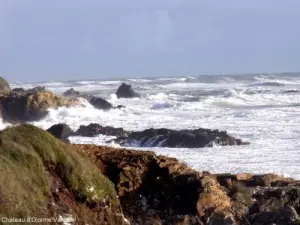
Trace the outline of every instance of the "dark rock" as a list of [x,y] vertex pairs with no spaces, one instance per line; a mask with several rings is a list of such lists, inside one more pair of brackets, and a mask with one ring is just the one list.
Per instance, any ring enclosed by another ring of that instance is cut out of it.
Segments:
[[81,104],[80,100],[74,99],[67,99],[58,96],[53,93],[48,91],[42,92],[29,93],[25,92],[11,92],[0,96],[0,102],[2,114],[4,120],[10,122],[21,122],[28,121],[39,120],[43,118],[47,115],[49,108],[56,108],[62,106],[67,106],[67,107]]
[[54,136],[60,139],[65,140],[74,133],[72,129],[66,124],[58,124],[51,126],[47,131],[51,133]]
[[41,86],[39,86],[26,90],[27,93],[31,93],[42,92],[46,91],[46,88]]
[[161,147],[184,148],[192,148],[211,147],[215,143],[219,145],[237,145],[248,144],[238,139],[236,139],[230,136],[225,132],[216,130],[212,130],[199,128],[195,130],[179,130],[179,131],[167,129],[149,129],[142,131],[135,132],[131,132],[127,137],[120,137],[114,140],[116,142],[124,146],[129,146],[138,144],[139,147]]
[[127,132],[122,129],[124,128],[118,128],[108,127],[110,126],[105,127],[95,123],[94,123],[87,126],[80,126],[78,130],[73,134],[77,136],[93,137],[102,134],[102,135],[113,136],[126,136],[127,134]]
[[15,88],[10,91],[14,92],[25,92],[27,91],[23,88]]
[[109,110],[113,108],[113,105],[106,100],[102,98],[98,97],[93,97],[95,96],[89,98],[89,100],[90,104],[94,106],[95,108],[103,110]]
[[75,90],[76,89],[70,88],[72,89],[69,89],[63,93],[63,96],[68,97],[80,97],[81,95],[81,93],[80,92]]
[[0,77],[0,93],[9,92],[11,89],[8,82],[4,79],[5,78]]
[[300,91],[298,90],[287,90],[282,93],[298,93]]
[[118,109],[122,109],[126,107],[122,105],[118,105],[115,107],[114,108]]
[[136,93],[133,89],[132,86],[124,83],[122,83],[120,87],[118,89],[116,93],[117,97],[120,98],[131,98],[140,97],[140,94]]

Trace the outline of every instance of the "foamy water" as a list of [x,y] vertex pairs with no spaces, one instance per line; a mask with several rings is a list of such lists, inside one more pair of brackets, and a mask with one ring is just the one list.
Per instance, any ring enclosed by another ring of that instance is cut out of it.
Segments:
[[[94,108],[87,103],[86,107],[62,108],[51,110],[46,119],[33,123],[45,129],[56,123],[66,123],[76,130],[81,125],[87,125],[94,122],[104,125],[119,127],[129,130],[141,130],[149,128],[192,129],[200,127],[214,129],[225,130],[235,137],[251,142],[249,146],[231,146],[195,149],[149,148],[157,153],[175,157],[186,162],[191,166],[201,171],[220,172],[230,172],[275,173],[300,179],[300,92],[286,92],[300,90],[300,75],[277,75],[209,76],[145,79],[111,80],[103,81],[95,80],[79,81],[15,84],[11,86],[29,88],[39,85],[47,86],[46,88],[59,94],[72,87],[80,91],[85,91],[105,98],[116,105],[125,105],[126,109],[116,109],[106,112]],[[117,99],[114,93],[123,81],[132,84],[135,90],[143,95],[141,99]],[[72,137],[71,141],[75,143],[83,143],[104,144],[109,138],[104,136],[94,137],[95,138]]]

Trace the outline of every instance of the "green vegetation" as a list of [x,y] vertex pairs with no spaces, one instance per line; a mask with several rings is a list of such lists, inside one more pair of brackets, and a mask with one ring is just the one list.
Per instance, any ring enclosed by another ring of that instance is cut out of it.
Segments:
[[0,135],[0,216],[11,217],[21,217],[41,215],[47,215],[47,206],[51,191],[53,175],[58,176],[75,195],[81,202],[92,203],[102,202],[105,199],[109,199],[112,205],[118,205],[118,199],[113,184],[101,173],[97,167],[84,156],[75,148],[62,142],[47,132],[31,125],[22,125],[4,130]]

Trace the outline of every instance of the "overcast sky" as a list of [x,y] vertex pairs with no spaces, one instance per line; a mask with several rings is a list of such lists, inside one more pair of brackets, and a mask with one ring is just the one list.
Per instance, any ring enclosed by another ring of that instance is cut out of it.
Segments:
[[0,0],[0,75],[11,81],[58,80],[121,77],[166,76],[207,74],[300,71],[300,0],[162,0]]

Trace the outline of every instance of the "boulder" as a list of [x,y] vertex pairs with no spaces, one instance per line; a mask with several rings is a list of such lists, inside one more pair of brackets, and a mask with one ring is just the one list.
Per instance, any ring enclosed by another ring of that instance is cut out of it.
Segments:
[[65,140],[74,133],[72,129],[66,124],[58,124],[51,126],[47,131],[51,133],[51,134],[59,139]]
[[109,110],[113,108],[113,105],[106,100],[102,98],[93,96],[89,98],[89,101],[91,105],[98,109],[105,110]]
[[81,93],[80,92],[75,90],[76,89],[70,88],[72,89],[69,89],[63,93],[63,96],[68,97],[80,97],[81,95]]
[[19,122],[39,120],[43,118],[47,115],[49,108],[57,108],[63,106],[69,107],[71,106],[80,105],[81,101],[77,99],[67,99],[58,96],[51,92],[47,91],[40,92],[29,93],[17,92],[13,92],[5,94],[0,97],[0,104],[2,107],[3,120],[10,122]]
[[9,84],[4,78],[0,77],[0,93],[10,92],[9,91],[11,90]]
[[194,130],[173,130],[167,129],[161,128],[163,129],[147,129],[143,131],[132,132],[126,137],[119,137],[114,140],[113,141],[121,145],[126,146],[152,147],[160,147],[183,148],[194,148],[211,147],[215,144],[222,145],[242,145],[247,143],[239,139],[234,138],[230,136],[224,131],[212,130],[199,128]]
[[136,93],[133,89],[132,86],[125,83],[122,83],[120,87],[118,89],[116,93],[117,97],[120,98],[134,98],[138,97],[139,99],[140,95],[141,94]]
[[79,129],[73,134],[79,136],[92,137],[100,135],[100,134],[110,136],[126,136],[127,134],[127,132],[122,129],[124,128],[116,128],[107,126],[105,127],[95,123],[93,123],[87,126],[80,126]]

